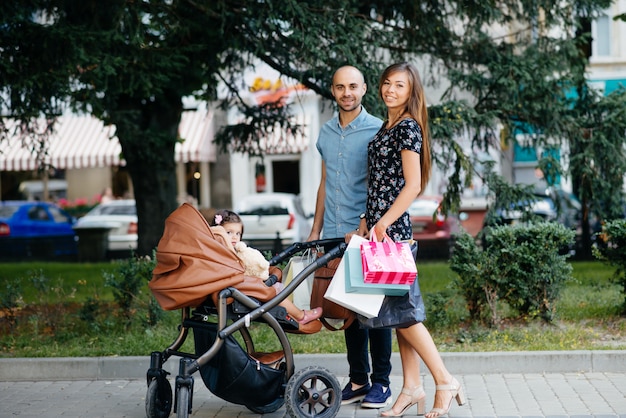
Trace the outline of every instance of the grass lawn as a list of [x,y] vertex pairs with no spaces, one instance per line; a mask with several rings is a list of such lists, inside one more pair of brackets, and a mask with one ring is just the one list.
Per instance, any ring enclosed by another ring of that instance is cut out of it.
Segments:
[[[0,265],[0,357],[42,357],[132,355],[146,355],[155,350],[164,350],[177,335],[180,311],[166,312],[157,326],[148,326],[140,320],[128,328],[120,325],[119,308],[114,303],[112,288],[105,285],[104,272],[113,273],[119,268],[120,263],[4,263]],[[441,351],[484,351],[626,349],[626,320],[617,313],[623,297],[618,287],[610,281],[613,269],[599,262],[573,262],[573,278],[562,291],[557,305],[556,320],[549,324],[536,320],[503,320],[499,326],[493,328],[467,323],[464,301],[449,288],[454,275],[445,262],[424,262],[419,265],[419,278],[427,309],[427,325]],[[324,330],[316,335],[289,335],[295,353],[345,353],[343,333]],[[268,351],[276,348],[275,338],[266,325],[253,324],[253,337],[258,349]],[[146,315],[140,306],[133,314],[141,320]],[[141,292],[145,298],[150,293],[145,285]],[[442,302],[440,294],[452,295]],[[192,337],[184,349],[191,350]]]
[[[0,263],[0,283],[10,283],[17,280],[22,286],[21,292],[25,304],[37,303],[44,299],[49,303],[67,302],[69,298],[81,303],[96,294],[104,300],[112,300],[112,294],[110,288],[105,288],[103,272],[114,272],[117,268],[118,262],[84,263],[36,262],[22,262],[18,263]],[[42,295],[42,287],[46,287],[47,292]],[[0,296],[3,291],[0,287]]]

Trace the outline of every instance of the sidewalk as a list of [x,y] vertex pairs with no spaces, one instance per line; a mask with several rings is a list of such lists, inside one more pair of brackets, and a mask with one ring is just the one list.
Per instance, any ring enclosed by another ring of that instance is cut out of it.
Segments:
[[[475,353],[443,353],[444,361],[464,387],[469,404],[452,407],[450,417],[504,418],[513,417],[626,417],[626,351],[575,351],[569,352]],[[117,358],[41,359],[0,359],[0,418],[11,417],[45,418],[58,417],[145,417],[146,371],[150,359],[142,357],[121,357]],[[252,417],[257,415],[242,406],[228,403],[210,393],[198,376],[194,389],[193,417]],[[312,365],[322,365],[334,373],[342,387],[347,383],[345,355],[295,355],[296,369]],[[380,411],[360,408],[358,404],[342,406],[337,417],[376,417]],[[402,388],[401,368],[398,355],[394,352],[391,390],[396,396]],[[431,407],[434,393],[434,384],[427,370],[422,369],[427,396],[427,411]],[[283,417],[286,409],[282,408],[265,417]],[[414,406],[407,415],[415,416],[416,410]],[[165,363],[176,366],[178,359]]]

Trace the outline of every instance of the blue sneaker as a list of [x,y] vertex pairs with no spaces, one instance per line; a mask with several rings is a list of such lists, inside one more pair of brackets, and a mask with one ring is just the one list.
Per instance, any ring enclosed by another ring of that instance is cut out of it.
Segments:
[[341,405],[345,405],[353,403],[358,402],[364,399],[369,392],[371,388],[370,384],[368,383],[356,390],[352,390],[352,383],[349,381],[342,391],[342,400]]
[[391,405],[392,400],[392,396],[390,388],[382,385],[378,383],[374,383],[371,389],[364,398],[361,403],[361,407],[366,408],[383,408]]

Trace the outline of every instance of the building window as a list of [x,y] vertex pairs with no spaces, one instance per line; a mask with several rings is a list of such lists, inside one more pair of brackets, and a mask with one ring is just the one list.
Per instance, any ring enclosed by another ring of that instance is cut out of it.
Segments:
[[601,56],[603,57],[610,56],[610,29],[611,21],[607,15],[603,14],[594,20],[595,26],[595,32],[593,38],[593,42],[592,47],[593,55],[598,57]]

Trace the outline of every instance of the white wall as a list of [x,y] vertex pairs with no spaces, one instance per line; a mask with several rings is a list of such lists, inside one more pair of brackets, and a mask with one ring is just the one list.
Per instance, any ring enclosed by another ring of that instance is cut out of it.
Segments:
[[85,198],[91,201],[94,196],[101,195],[104,189],[111,186],[111,167],[100,167],[98,168],[70,169],[66,170],[66,179],[68,183],[68,200],[73,201],[80,198]]

